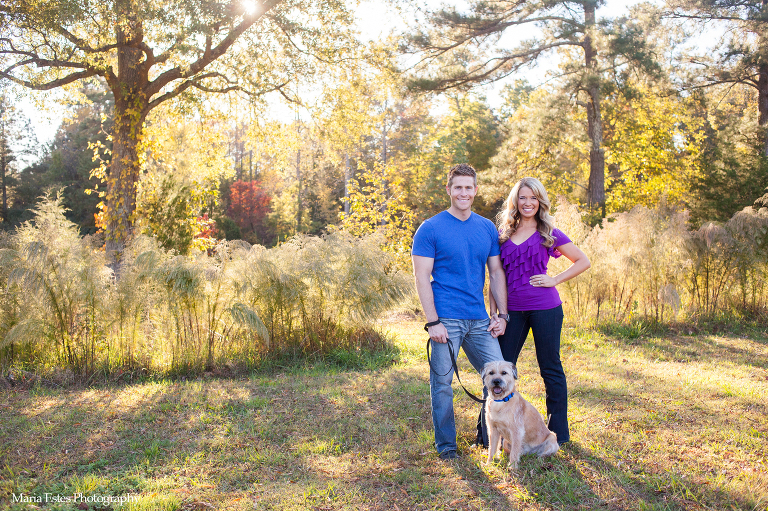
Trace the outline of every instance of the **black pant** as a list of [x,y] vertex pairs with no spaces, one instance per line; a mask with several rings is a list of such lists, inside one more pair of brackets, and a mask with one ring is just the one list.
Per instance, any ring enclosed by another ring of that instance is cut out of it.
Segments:
[[537,360],[545,386],[547,414],[549,417],[548,428],[556,434],[559,443],[570,441],[567,414],[567,383],[560,357],[560,339],[563,321],[563,310],[561,305],[551,309],[527,311],[509,311],[510,319],[504,334],[498,338],[504,359],[516,364],[528,334],[532,329],[534,340]]

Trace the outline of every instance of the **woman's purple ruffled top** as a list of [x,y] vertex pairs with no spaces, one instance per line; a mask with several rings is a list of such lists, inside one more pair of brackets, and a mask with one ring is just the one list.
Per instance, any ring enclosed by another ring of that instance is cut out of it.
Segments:
[[535,287],[530,284],[530,276],[547,273],[547,268],[550,257],[560,257],[561,253],[555,248],[572,242],[560,229],[554,229],[552,235],[555,239],[553,246],[548,248],[542,244],[543,239],[538,230],[522,243],[518,245],[509,240],[505,241],[500,248],[500,256],[507,277],[508,297],[508,310],[513,311],[546,310],[559,306],[562,302],[556,288]]

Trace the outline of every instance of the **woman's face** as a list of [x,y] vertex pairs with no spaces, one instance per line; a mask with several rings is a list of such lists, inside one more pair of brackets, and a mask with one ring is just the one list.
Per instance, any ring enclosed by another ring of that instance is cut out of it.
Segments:
[[532,189],[526,186],[522,186],[518,192],[518,210],[523,219],[530,219],[535,217],[539,209],[539,203],[538,199],[534,194]]

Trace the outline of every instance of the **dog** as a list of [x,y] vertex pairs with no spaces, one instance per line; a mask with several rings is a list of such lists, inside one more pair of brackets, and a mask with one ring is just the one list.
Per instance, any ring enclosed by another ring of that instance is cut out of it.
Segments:
[[548,456],[558,451],[559,447],[555,433],[548,430],[540,413],[517,392],[517,369],[513,363],[504,361],[493,361],[485,364],[482,373],[483,383],[490,392],[485,404],[486,418],[490,440],[487,464],[492,462],[504,438],[504,449],[509,455],[509,469],[516,469],[521,455],[530,453],[542,456]]

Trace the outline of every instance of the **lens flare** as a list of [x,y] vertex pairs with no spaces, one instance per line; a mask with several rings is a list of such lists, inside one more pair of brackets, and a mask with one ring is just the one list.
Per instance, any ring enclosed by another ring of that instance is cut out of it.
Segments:
[[246,14],[251,15],[255,14],[258,6],[256,1],[254,0],[246,0],[242,2],[242,4],[245,10]]

